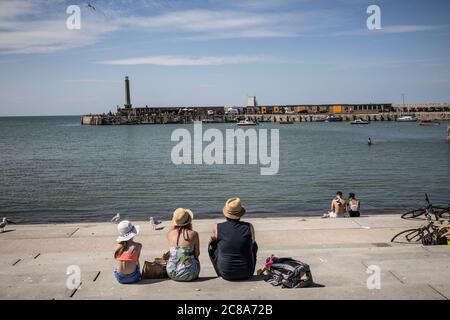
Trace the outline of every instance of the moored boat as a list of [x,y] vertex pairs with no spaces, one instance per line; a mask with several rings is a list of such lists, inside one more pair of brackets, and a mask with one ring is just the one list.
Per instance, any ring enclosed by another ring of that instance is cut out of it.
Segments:
[[440,125],[440,122],[435,120],[427,120],[429,119],[420,121],[419,125],[424,126],[436,125]]
[[326,118],[326,122],[339,122],[343,121],[343,118],[339,116],[331,115]]
[[238,126],[253,126],[258,125],[258,123],[249,119],[244,119],[246,120],[242,120],[237,123]]
[[418,119],[416,117],[412,116],[402,116],[396,119],[397,122],[417,122]]
[[351,120],[350,124],[359,124],[364,125],[369,124],[369,121],[364,120],[360,118],[357,119],[352,121]]

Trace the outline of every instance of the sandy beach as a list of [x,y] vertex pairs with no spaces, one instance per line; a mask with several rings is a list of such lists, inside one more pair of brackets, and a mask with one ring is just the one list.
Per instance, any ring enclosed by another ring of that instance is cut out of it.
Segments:
[[[167,279],[146,280],[134,285],[121,285],[116,282],[112,273],[115,263],[113,256],[117,225],[109,223],[58,224],[46,225],[9,225],[4,233],[0,233],[0,299],[446,299],[450,298],[450,246],[425,247],[418,244],[408,244],[390,243],[391,236],[402,230],[421,225],[422,221],[409,221],[400,219],[399,215],[375,215],[358,218],[336,219],[332,220],[315,217],[247,219],[255,225],[259,247],[258,267],[262,265],[263,260],[271,254],[282,257],[292,257],[310,264],[315,282],[323,287],[296,289],[283,289],[272,286],[256,277],[250,281],[238,282],[229,282],[216,277],[206,251],[211,225],[221,219],[195,221],[194,228],[200,233],[201,245],[201,272],[199,280],[191,283],[177,283]],[[141,232],[135,240],[144,244],[140,262],[160,256],[168,249],[165,237],[169,222],[163,222],[164,230],[154,230],[148,222],[135,222],[141,226]],[[81,286],[77,289],[69,289],[66,285],[67,278],[66,271],[69,265],[78,265],[81,271]],[[369,266],[379,266],[381,289],[367,289],[367,278],[371,275],[365,272]]]

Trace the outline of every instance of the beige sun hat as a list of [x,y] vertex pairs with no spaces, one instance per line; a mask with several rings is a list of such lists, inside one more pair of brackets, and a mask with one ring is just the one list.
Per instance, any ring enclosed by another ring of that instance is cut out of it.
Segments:
[[193,213],[191,210],[183,208],[179,208],[174,211],[173,216],[172,222],[174,226],[178,226],[179,227],[187,225],[191,223],[193,219]]
[[246,212],[244,208],[242,207],[240,198],[235,197],[237,198],[231,198],[227,200],[223,209],[223,213],[225,217],[233,220],[237,220],[241,218],[245,213]]

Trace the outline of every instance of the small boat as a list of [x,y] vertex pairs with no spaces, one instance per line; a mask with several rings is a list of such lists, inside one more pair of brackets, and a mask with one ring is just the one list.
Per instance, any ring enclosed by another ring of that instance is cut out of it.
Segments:
[[431,120],[427,120],[429,119],[420,121],[419,125],[425,126],[436,125],[440,125],[440,122],[439,121]]
[[360,118],[355,120],[354,120],[349,123],[352,124],[359,124],[364,125],[369,124],[369,121],[364,120]]
[[412,116],[404,116],[397,118],[396,122],[417,122],[418,119],[416,117]]
[[249,119],[244,119],[246,120],[242,120],[237,123],[238,126],[253,126],[258,125],[258,122],[253,121]]
[[331,115],[326,118],[326,122],[339,122],[343,121],[343,118],[339,116]]

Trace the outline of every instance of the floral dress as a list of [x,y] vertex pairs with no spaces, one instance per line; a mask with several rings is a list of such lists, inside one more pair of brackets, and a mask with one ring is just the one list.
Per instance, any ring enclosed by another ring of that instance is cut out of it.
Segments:
[[170,250],[170,257],[168,261],[166,269],[169,276],[172,280],[179,281],[191,281],[197,279],[199,275],[200,269],[200,264],[198,260],[194,256],[195,249],[194,245],[189,247],[172,247]]

